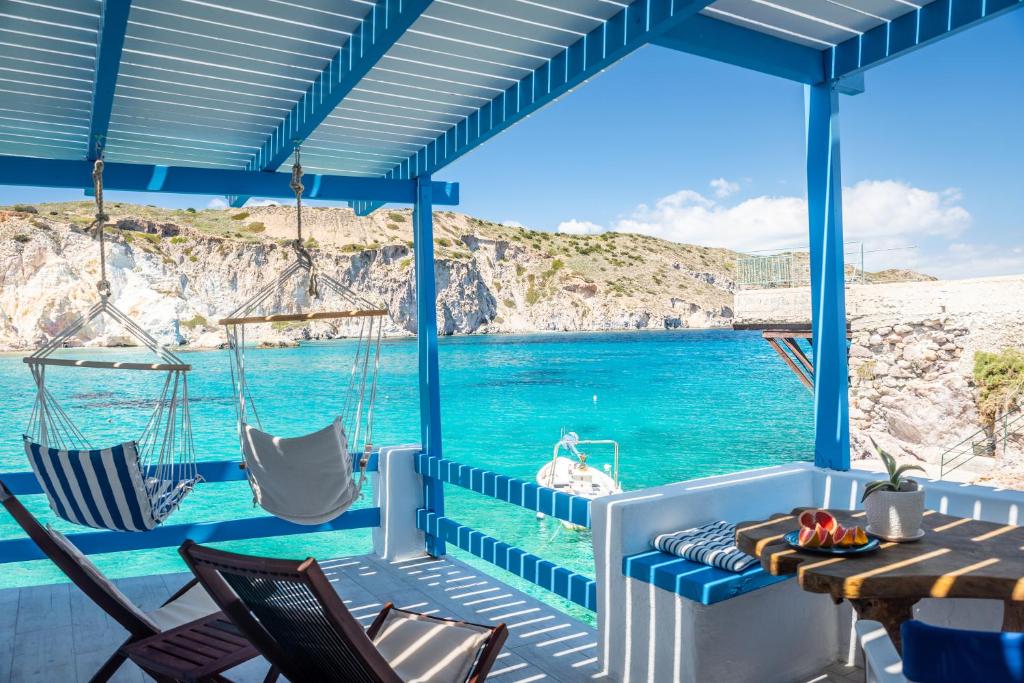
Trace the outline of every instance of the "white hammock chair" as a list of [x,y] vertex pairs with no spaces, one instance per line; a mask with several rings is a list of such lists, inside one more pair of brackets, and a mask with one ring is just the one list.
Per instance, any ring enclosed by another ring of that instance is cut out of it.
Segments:
[[[319,272],[302,242],[302,174],[299,151],[296,147],[291,186],[297,196],[297,238],[294,244],[299,259],[219,323],[225,326],[231,355],[232,380],[235,394],[239,441],[255,503],[274,515],[298,524],[317,525],[330,521],[345,512],[360,495],[367,463],[373,448],[373,416],[379,370],[381,343],[385,310],[376,308],[336,280]],[[321,320],[358,319],[359,333],[340,413],[330,425],[313,433],[293,438],[280,438],[265,432],[251,394],[246,374],[246,326],[253,324]],[[322,288],[327,288],[355,310],[300,313],[256,314],[272,295],[283,290],[294,278],[306,278],[310,298],[320,298]],[[349,446],[360,446],[362,453],[358,483],[353,478],[354,465]],[[250,413],[256,425],[250,423]]]
[[[102,180],[103,161],[95,163],[93,175],[98,212],[92,225],[99,238],[101,275],[98,285],[100,301],[41,348],[22,360],[29,365],[38,391],[24,439],[25,452],[54,513],[70,522],[96,528],[124,531],[145,531],[154,528],[169,516],[200,479],[197,471],[188,402],[188,373],[192,368],[165,348],[109,301],[110,286],[106,279],[103,231],[108,218],[103,211]],[[162,391],[139,439],[104,448],[94,449],[46,385],[46,369],[53,366],[166,373]],[[159,358],[160,363],[115,362],[51,357],[90,324],[105,315]]]

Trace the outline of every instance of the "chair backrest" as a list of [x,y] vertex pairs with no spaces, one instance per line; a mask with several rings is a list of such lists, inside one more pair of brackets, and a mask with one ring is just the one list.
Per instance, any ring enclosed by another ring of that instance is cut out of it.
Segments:
[[932,626],[912,619],[902,625],[903,674],[909,681],[928,683],[1024,683],[1024,633],[1008,633],[973,631]]
[[377,650],[359,622],[350,614],[315,560],[311,558],[301,561],[260,558],[219,551],[187,541],[180,548],[181,555],[220,608],[226,613],[255,647],[291,681],[343,681],[355,683],[402,683],[400,679]]
[[156,633],[156,629],[115,587],[92,566],[83,564],[58,542],[54,538],[8,489],[0,480],[0,502],[37,546],[73,583],[95,603],[136,638],[147,637]]

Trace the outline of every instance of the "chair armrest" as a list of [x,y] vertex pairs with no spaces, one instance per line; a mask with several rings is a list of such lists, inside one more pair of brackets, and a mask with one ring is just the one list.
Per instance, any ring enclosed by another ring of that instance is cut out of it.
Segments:
[[388,602],[378,614],[367,630],[366,632],[368,637],[372,640],[376,637],[384,622],[388,614],[393,608],[393,602]]
[[902,661],[892,642],[881,623],[869,620],[858,620],[855,626],[858,641],[864,655],[866,679],[866,683],[907,683],[907,679],[902,674]]

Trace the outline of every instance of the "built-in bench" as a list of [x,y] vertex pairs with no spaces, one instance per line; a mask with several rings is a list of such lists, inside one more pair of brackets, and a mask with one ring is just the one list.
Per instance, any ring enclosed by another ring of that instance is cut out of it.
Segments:
[[[805,592],[792,577],[772,577],[758,566],[736,574],[651,549],[651,539],[718,520],[738,522],[764,518],[778,511],[816,504],[814,468],[800,464],[707,478],[595,499],[592,504],[593,533],[600,613],[601,657],[611,679],[622,683],[727,681],[731,683],[791,683],[812,678],[837,658],[840,611],[827,595]],[[853,493],[832,485],[831,494],[858,501]],[[794,655],[794,643],[813,644]]]
[[738,573],[694,562],[661,551],[654,550],[624,557],[622,564],[623,575],[654,585],[660,588],[704,605],[711,605],[791,578],[795,575],[773,576],[758,565]]

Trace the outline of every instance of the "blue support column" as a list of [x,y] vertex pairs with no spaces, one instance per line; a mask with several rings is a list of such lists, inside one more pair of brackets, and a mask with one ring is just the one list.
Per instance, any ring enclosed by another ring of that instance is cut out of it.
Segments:
[[838,87],[834,81],[805,87],[807,183],[809,220],[814,386],[815,462],[816,466],[848,471],[850,464],[847,346],[844,278]]
[[[416,178],[416,198],[413,215],[417,318],[417,330],[420,397],[421,444],[429,456],[442,457],[439,378],[437,338],[436,293],[433,239],[432,210],[433,199],[430,175],[422,175]],[[444,517],[444,483],[439,479],[425,476],[424,499],[426,509]],[[428,533],[426,550],[431,556],[439,557],[445,555],[445,543],[442,538]]]

